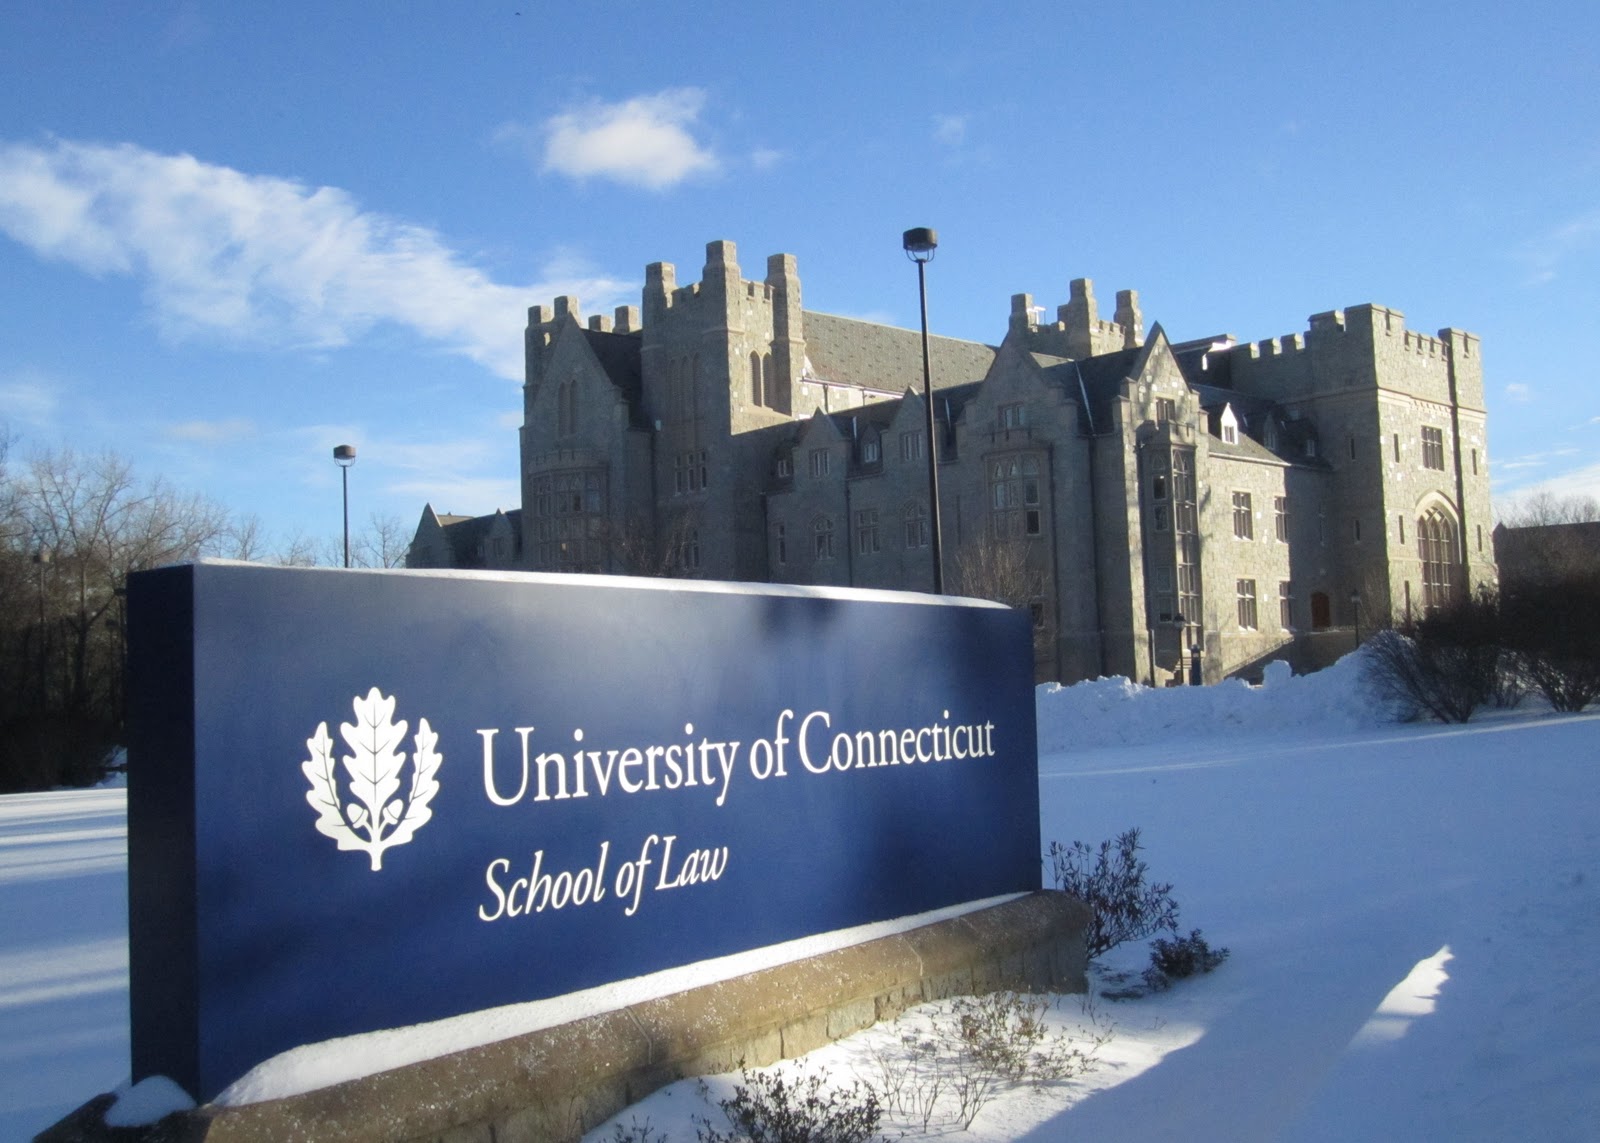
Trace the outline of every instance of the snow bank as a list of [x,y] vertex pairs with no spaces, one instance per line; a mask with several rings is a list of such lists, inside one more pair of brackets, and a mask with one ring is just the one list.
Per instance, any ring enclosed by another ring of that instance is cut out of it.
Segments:
[[1057,683],[1040,685],[1035,691],[1040,755],[1057,751],[1194,741],[1198,738],[1265,733],[1281,735],[1292,726],[1299,734],[1342,733],[1390,722],[1393,718],[1381,705],[1367,697],[1361,679],[1363,657],[1358,653],[1346,656],[1327,669],[1306,676],[1293,676],[1285,662],[1269,663],[1259,688],[1235,679],[1209,686],[1151,689],[1121,677],[1105,678],[1065,687]]

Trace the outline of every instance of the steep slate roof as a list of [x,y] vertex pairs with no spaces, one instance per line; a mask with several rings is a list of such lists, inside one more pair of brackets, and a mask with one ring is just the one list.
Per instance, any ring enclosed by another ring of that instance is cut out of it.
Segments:
[[514,538],[520,537],[520,519],[522,508],[477,517],[439,516],[445,538],[450,546],[454,561],[453,566],[461,568],[480,568],[486,566],[481,551],[481,546],[496,518],[502,515],[508,520]]
[[[900,329],[860,320],[805,310],[803,314],[806,356],[818,378],[898,392],[910,388],[922,390],[921,331]],[[930,373],[935,390],[980,379],[986,375],[998,349],[990,345],[929,335]]]
[[607,376],[622,393],[629,406],[630,423],[633,428],[649,428],[649,422],[644,413],[641,356],[642,338],[637,334],[620,334],[583,328],[582,333]]
[[1104,431],[1111,422],[1110,407],[1120,395],[1122,384],[1134,371],[1146,347],[1133,347],[1076,361],[1065,361],[1046,370],[1046,375],[1064,388],[1067,394],[1079,403],[1081,428],[1083,432]]

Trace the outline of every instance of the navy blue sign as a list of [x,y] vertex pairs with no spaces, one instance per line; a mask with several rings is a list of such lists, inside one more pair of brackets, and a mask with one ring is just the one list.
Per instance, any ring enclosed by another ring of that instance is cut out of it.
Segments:
[[551,996],[800,937],[1040,886],[1037,770],[1030,637],[1026,616],[1000,607],[914,596],[602,578],[335,571],[202,562],[130,578],[130,917],[134,1075],[168,1074],[205,1100],[263,1059],[299,1044]]

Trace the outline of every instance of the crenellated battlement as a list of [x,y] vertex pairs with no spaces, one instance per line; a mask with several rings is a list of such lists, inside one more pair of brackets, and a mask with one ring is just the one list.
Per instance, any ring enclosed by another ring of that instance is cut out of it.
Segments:
[[1037,319],[1036,314],[1042,316],[1044,308],[1034,306],[1032,294],[1012,295],[1009,327],[1012,333],[1022,337],[1030,351],[1078,359],[1142,345],[1144,332],[1137,291],[1124,289],[1116,294],[1117,303],[1114,320],[1100,319],[1091,279],[1081,278],[1069,282],[1069,302],[1057,307],[1057,320],[1049,324]]

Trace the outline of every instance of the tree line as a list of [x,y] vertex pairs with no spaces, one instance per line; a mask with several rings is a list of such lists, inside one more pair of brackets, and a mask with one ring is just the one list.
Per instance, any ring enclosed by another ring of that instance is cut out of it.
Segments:
[[[0,793],[95,784],[118,764],[124,732],[125,582],[136,571],[212,555],[307,566],[342,562],[342,542],[295,537],[269,552],[256,518],[235,516],[214,499],[178,490],[160,478],[141,478],[127,460],[113,453],[86,455],[65,449],[17,457],[9,439],[0,433]],[[365,566],[397,566],[403,562],[408,538],[397,519],[377,518],[352,542],[352,562]]]

